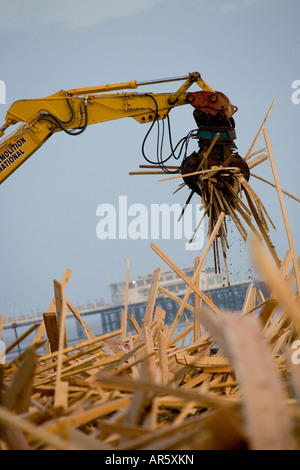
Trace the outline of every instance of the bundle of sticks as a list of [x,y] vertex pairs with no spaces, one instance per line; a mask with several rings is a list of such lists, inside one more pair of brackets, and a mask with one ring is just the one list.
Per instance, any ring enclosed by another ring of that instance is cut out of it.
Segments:
[[[222,219],[212,245],[215,268],[216,273],[221,273],[221,255],[223,260],[228,284],[230,286],[230,280],[227,259],[227,250],[229,249],[228,232],[226,216],[233,221],[242,239],[246,242],[248,238],[248,232],[246,227],[260,240],[265,242],[277,266],[280,267],[280,260],[270,236],[269,224],[274,230],[276,228],[262,201],[249,183],[249,177],[252,176],[277,189],[278,185],[252,173],[252,169],[269,159],[274,173],[276,169],[269,137],[265,125],[277,98],[275,98],[246,155],[242,160],[247,168],[247,178],[240,165],[234,167],[231,163],[236,161],[232,152],[222,165],[208,167],[208,159],[219,139],[219,133],[215,136],[208,148],[200,154],[200,163],[196,171],[165,178],[158,181],[169,181],[184,177],[185,181],[192,178],[194,183],[200,188],[197,194],[201,194],[201,199],[203,214],[190,240],[192,242],[205,218],[208,218],[208,237],[210,237],[218,223]],[[151,175],[164,174],[163,171],[152,165],[140,165],[145,170],[129,173],[133,175]],[[253,153],[253,150],[262,131],[265,139],[266,147]],[[180,215],[183,216],[186,208],[195,193],[192,189]],[[299,198],[280,188],[281,193],[285,194],[299,202]],[[166,169],[181,173],[181,167],[170,166]],[[186,182],[182,182],[176,192],[186,186]]]

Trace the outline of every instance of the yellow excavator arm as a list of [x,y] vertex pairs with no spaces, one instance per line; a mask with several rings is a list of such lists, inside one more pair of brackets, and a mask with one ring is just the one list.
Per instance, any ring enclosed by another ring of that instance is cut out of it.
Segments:
[[[88,125],[126,117],[132,117],[140,123],[148,123],[157,120],[165,119],[172,108],[189,103],[189,95],[186,91],[196,82],[203,91],[214,92],[202,79],[199,73],[195,72],[186,76],[141,82],[133,81],[96,87],[74,89],[67,91],[61,91],[51,96],[40,99],[20,100],[13,103],[7,113],[5,123],[0,129],[0,137],[4,136],[5,131],[13,125],[21,123],[16,130],[0,142],[0,184],[6,179],[37,150],[56,132],[63,131],[70,135],[77,135],[83,132]],[[158,94],[148,93],[142,94],[135,92],[119,92],[123,90],[136,89],[141,86],[175,81],[184,80],[183,84],[176,92]],[[115,91],[119,93],[111,93]]]

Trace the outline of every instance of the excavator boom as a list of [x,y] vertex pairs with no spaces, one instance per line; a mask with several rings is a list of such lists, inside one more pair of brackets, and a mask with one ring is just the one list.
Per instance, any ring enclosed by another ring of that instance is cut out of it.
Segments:
[[[237,153],[234,114],[237,110],[223,93],[212,90],[197,72],[185,76],[141,82],[133,81],[94,87],[72,89],[68,91],[62,90],[55,94],[41,99],[21,100],[13,103],[7,113],[5,123],[0,129],[0,137],[4,136],[5,130],[16,124],[20,125],[14,132],[0,142],[0,184],[4,181],[54,134],[61,131],[73,136],[83,133],[89,125],[122,118],[130,117],[141,123],[151,123],[141,148],[143,156],[154,169],[158,167],[166,173],[180,173],[183,180],[181,188],[186,185],[191,190],[180,216],[180,219],[194,194],[200,195],[202,204],[209,219],[209,237],[214,233],[214,227],[223,221],[224,214],[229,215],[235,222],[242,236],[246,241],[247,235],[235,213],[241,190],[245,189],[250,209],[246,215],[245,205],[237,211],[248,216],[246,222],[250,225],[249,215],[255,206],[248,193],[250,169],[246,161]],[[187,104],[194,108],[193,114],[197,127],[191,131],[173,147],[170,124],[168,116],[172,108]],[[169,139],[171,154],[163,156],[163,137],[160,142],[160,131],[158,135],[156,161],[147,157],[144,150],[146,140],[155,123],[166,118],[169,129]],[[131,91],[143,86],[170,82],[183,81],[182,85],[174,93],[140,93]],[[225,225],[220,228],[219,232],[228,282],[230,284],[226,259],[227,229]],[[218,239],[214,238],[215,271],[220,272]],[[199,149],[188,156],[187,152],[190,139],[197,139]],[[176,167],[165,165],[172,156],[178,161],[182,157]],[[259,215],[257,211],[253,213],[259,227],[265,227],[264,222],[259,220]],[[193,84],[199,85],[201,91],[188,91]],[[262,233],[264,239],[270,244],[266,233]],[[273,253],[276,262],[277,255]]]
[[[165,119],[172,108],[189,103],[187,90],[196,82],[202,90],[214,92],[211,88],[204,82],[199,73],[195,72],[186,76],[140,82],[135,81],[94,87],[73,89],[68,91],[62,90],[55,94],[41,99],[20,100],[13,103],[6,115],[5,123],[0,129],[0,136],[4,135],[5,131],[12,125],[20,124],[16,131],[0,142],[0,184],[5,180],[52,136],[55,132],[63,131],[70,135],[77,135],[82,133],[88,125],[121,118],[131,117],[140,123],[148,123],[157,120]],[[185,81],[176,92],[155,94],[154,93],[120,92],[122,90],[134,89],[146,85],[170,82]],[[111,93],[116,91],[120,93]]]

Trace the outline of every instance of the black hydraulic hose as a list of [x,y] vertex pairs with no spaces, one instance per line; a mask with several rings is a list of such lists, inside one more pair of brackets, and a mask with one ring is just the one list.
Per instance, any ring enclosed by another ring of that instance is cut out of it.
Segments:
[[154,165],[158,163],[157,161],[155,162],[152,161],[146,156],[144,148],[145,148],[145,144],[149,135],[153,128],[157,120],[158,112],[158,106],[156,101],[150,94],[146,94],[145,96],[149,96],[154,102],[156,107],[156,111],[154,112],[155,116],[155,117],[147,133],[146,134],[142,144],[142,153],[145,160],[149,163]]
[[[40,120],[48,120],[49,122],[53,122],[49,119],[46,119],[49,117],[54,120],[57,125],[66,133],[69,135],[75,136],[79,135],[85,131],[88,124],[88,115],[87,104],[87,100],[85,97],[84,102],[84,111],[85,121],[83,126],[81,128],[81,124],[77,129],[71,130],[66,128],[64,124],[67,124],[73,120],[73,115],[72,118],[68,121],[61,121],[58,117],[53,114],[49,112],[40,112]],[[71,107],[69,101],[68,102],[68,103],[71,109]],[[72,112],[73,114],[73,109]]]
[[[158,116],[158,105],[154,97],[150,94],[145,94],[148,96],[154,101],[155,105],[155,112],[152,108],[151,111],[156,115],[143,141],[142,146],[142,152],[143,156],[148,163],[156,165],[158,164],[163,171],[167,173],[177,173],[181,171],[182,165],[187,156],[188,145],[191,138],[195,137],[197,130],[192,130],[176,144],[175,149],[173,146],[169,116],[167,117],[169,140],[171,151],[170,155],[163,159],[163,151],[164,129],[164,123],[163,121],[162,140],[160,144],[160,134]],[[149,135],[151,132],[156,121],[158,125],[157,156],[157,161],[152,161],[146,156],[145,151],[145,145]],[[175,170],[171,170],[165,167],[166,162],[167,162],[173,157],[178,161],[181,157],[183,152],[183,160],[179,168]],[[176,152],[179,147],[179,152],[176,156]]]

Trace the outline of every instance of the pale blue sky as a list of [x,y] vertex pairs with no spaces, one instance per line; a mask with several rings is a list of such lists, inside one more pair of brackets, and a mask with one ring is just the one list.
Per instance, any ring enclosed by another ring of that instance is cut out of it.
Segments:
[[[0,0],[1,79],[6,83],[6,105],[0,104],[0,126],[4,123],[5,114],[10,104],[19,99],[48,96],[59,90],[133,80],[143,81],[155,78],[176,76],[198,71],[213,88],[224,92],[239,109],[236,115],[237,145],[242,156],[246,153],[273,99],[279,97],[267,124],[282,187],[299,197],[300,106],[292,103],[292,82],[300,79],[299,42],[299,21],[300,5],[298,0],[125,0],[46,0]],[[100,241],[96,236],[96,209],[100,203],[118,204],[119,195],[127,195],[129,204],[185,203],[188,193],[185,189],[173,196],[172,192],[178,187],[178,182],[158,183],[155,177],[135,177],[127,175],[143,163],[141,144],[149,126],[124,119],[90,127],[80,137],[71,137],[61,133],[54,136],[0,187],[2,204],[0,211],[2,243],[0,278],[0,311],[7,315],[27,313],[35,309],[47,309],[53,295],[53,278],[61,279],[67,267],[73,272],[67,291],[70,301],[75,304],[109,297],[108,283],[126,279],[125,259],[130,258],[131,278],[153,271],[157,266],[167,267],[150,248],[151,240],[114,240]],[[282,258],[288,247],[276,191],[252,179],[251,184],[263,200],[278,229],[270,234]],[[230,269],[244,277],[248,273],[247,249],[236,234],[232,233],[229,255]],[[184,251],[184,241],[156,241],[157,245],[180,267],[191,266],[197,253]],[[171,112],[173,139],[177,141],[195,127],[191,108],[185,106]],[[296,249],[299,255],[299,204],[286,198]],[[268,161],[255,170],[262,176],[273,179]],[[175,84],[140,89],[140,91],[173,91]],[[255,149],[265,147],[261,138]]]

